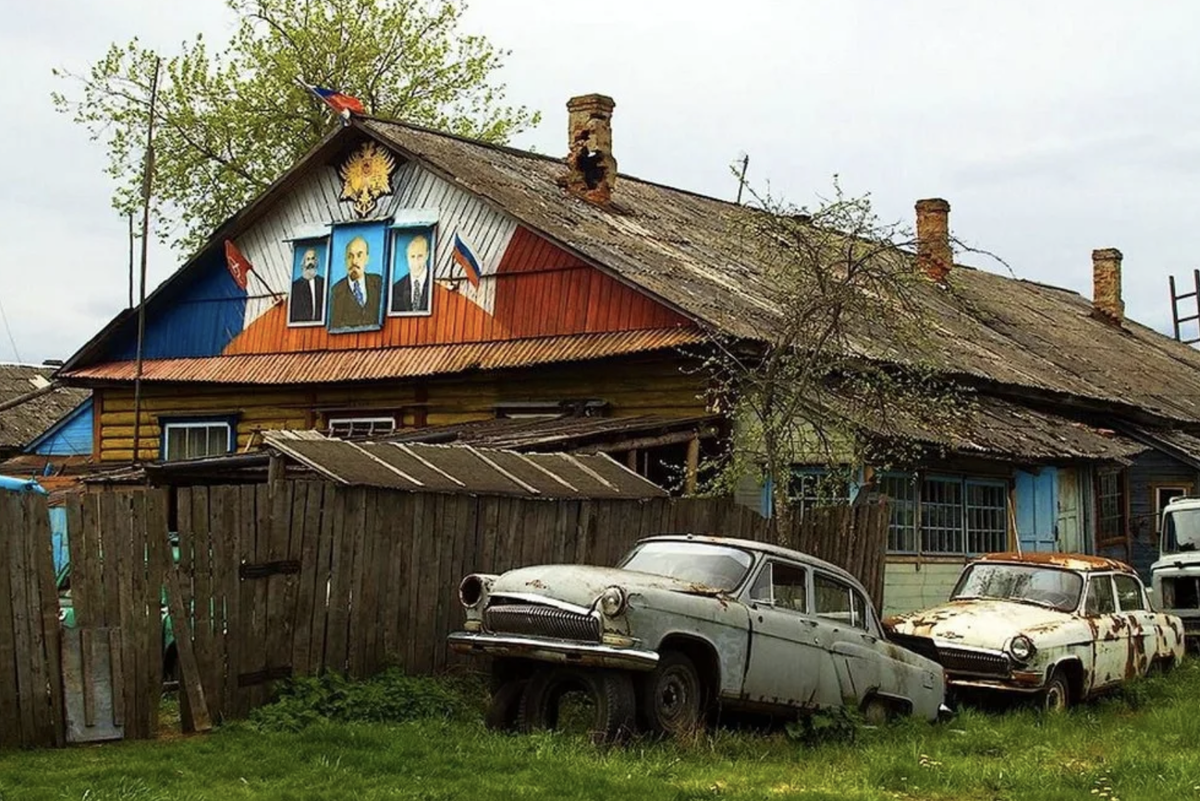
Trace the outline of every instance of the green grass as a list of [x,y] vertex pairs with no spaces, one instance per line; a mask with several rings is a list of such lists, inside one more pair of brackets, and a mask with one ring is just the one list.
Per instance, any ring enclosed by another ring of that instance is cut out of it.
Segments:
[[908,721],[877,729],[859,729],[839,741],[807,746],[785,735],[722,731],[684,743],[637,742],[620,748],[597,748],[579,739],[552,735],[508,736],[486,732],[474,711],[399,723],[321,722],[296,730],[241,723],[203,737],[0,755],[0,799],[370,799],[790,799],[1119,799],[1200,798],[1200,662],[1195,660],[1168,676],[1139,683],[1120,695],[1080,707],[1063,716],[1043,718],[1026,709],[1002,714],[967,711],[951,723],[936,726]]

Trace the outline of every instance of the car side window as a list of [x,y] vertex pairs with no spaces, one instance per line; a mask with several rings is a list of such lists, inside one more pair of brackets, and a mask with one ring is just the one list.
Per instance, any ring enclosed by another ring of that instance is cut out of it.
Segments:
[[1124,575],[1116,575],[1114,579],[1118,601],[1122,611],[1146,610],[1143,591],[1140,582],[1132,576]]
[[807,571],[802,568],[777,562],[769,562],[760,573],[751,591],[750,600],[762,603],[769,603],[777,607],[803,613],[807,608]]
[[1116,601],[1111,578],[1108,574],[1091,577],[1088,587],[1088,592],[1085,604],[1085,614],[1091,616],[1116,613]]
[[850,587],[842,582],[818,573],[814,577],[814,613],[819,617],[858,628],[866,629],[864,617],[865,607],[861,601],[856,611],[853,600],[855,593]]

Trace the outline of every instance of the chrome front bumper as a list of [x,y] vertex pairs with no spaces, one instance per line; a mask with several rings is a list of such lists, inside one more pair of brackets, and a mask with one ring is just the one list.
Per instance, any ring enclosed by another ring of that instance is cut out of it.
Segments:
[[484,655],[496,657],[519,657],[543,661],[599,667],[618,668],[640,671],[653,670],[660,659],[656,652],[641,650],[617,648],[605,645],[530,637],[468,632],[455,632],[448,636],[449,647],[456,652],[471,655]]

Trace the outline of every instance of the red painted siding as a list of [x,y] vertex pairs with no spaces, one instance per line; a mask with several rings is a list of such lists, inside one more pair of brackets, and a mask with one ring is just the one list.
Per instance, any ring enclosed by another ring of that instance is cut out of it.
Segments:
[[223,350],[225,355],[378,348],[488,341],[573,334],[667,328],[692,325],[688,319],[647,296],[620,283],[527,230],[518,227],[496,271],[495,282],[494,314],[490,314],[458,293],[434,285],[433,314],[428,317],[385,318],[381,331],[352,334],[330,335],[323,327],[287,328],[285,303],[280,303],[252,323]]

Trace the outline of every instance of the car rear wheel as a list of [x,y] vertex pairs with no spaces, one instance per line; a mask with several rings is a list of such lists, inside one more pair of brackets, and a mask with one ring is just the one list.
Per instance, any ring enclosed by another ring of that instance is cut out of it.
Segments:
[[647,729],[656,734],[674,737],[694,732],[701,723],[704,704],[704,690],[698,673],[690,658],[679,652],[667,651],[662,657],[654,670],[640,679],[640,713]]
[[631,677],[627,672],[557,667],[542,668],[532,676],[521,699],[519,716],[522,728],[528,731],[550,730],[584,734],[597,743],[621,741],[632,732],[635,712],[635,694]]
[[1055,668],[1041,695],[1041,705],[1044,712],[1051,714],[1065,712],[1069,707],[1071,702],[1069,682],[1065,672],[1060,668]]
[[497,731],[512,731],[517,729],[521,702],[528,683],[526,679],[511,679],[502,683],[492,695],[490,705],[485,717],[485,724],[489,729]]

